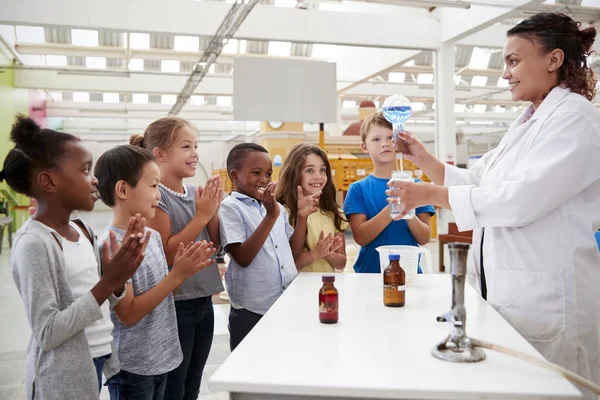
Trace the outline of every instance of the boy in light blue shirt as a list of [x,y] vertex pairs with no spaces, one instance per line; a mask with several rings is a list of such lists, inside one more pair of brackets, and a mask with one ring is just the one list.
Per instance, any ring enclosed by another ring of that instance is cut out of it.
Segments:
[[306,217],[317,210],[319,194],[304,197],[299,188],[298,215],[295,230],[289,223],[288,214],[283,206],[276,202],[275,195],[276,182],[271,182],[272,164],[266,149],[254,143],[243,143],[235,146],[228,155],[227,162],[228,174],[234,185],[233,193],[222,201],[219,212],[221,243],[231,259],[225,275],[225,279],[231,302],[231,309],[229,318],[230,346],[232,351],[245,337],[291,283],[298,273],[294,261],[301,253],[306,235]]
[[356,272],[379,273],[380,269],[379,255],[375,248],[385,245],[408,245],[415,246],[424,245],[429,242],[431,233],[430,222],[430,217],[436,213],[431,205],[417,208],[415,217],[408,220],[403,219],[394,221],[390,215],[386,192],[387,188],[387,182],[391,179],[392,171],[397,169],[396,155],[392,138],[392,126],[379,111],[364,120],[360,132],[363,151],[371,156],[374,166],[374,170],[372,174],[361,180],[351,184],[344,203],[344,213],[348,217],[354,239],[361,247],[354,269]]

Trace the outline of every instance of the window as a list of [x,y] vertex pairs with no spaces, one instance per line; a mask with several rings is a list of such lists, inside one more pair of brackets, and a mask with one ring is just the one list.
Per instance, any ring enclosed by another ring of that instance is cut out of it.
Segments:
[[433,83],[433,74],[427,74],[421,73],[423,74],[418,74],[417,79],[417,83],[422,84],[429,84]]
[[473,110],[474,113],[484,113],[486,110],[487,106],[484,104],[476,104],[478,105],[474,105]]
[[86,57],[86,66],[87,68],[96,69],[106,69],[106,58],[104,57]]
[[46,64],[45,57],[42,55],[22,54],[20,58],[24,64],[24,65],[33,66],[45,66]]
[[90,101],[90,96],[88,92],[73,92],[73,101],[76,102],[84,102],[86,103]]
[[119,103],[119,94],[117,93],[103,93],[103,102],[106,103]]
[[508,80],[501,77],[501,78],[498,79],[497,86],[500,87],[508,87],[509,85]]
[[217,98],[216,105],[218,106],[222,106],[227,107],[232,105],[232,97],[230,96],[218,96]]
[[[225,54],[237,54],[238,50],[238,40],[236,39],[229,39],[225,44],[222,51]],[[244,51],[245,53],[245,48]]]
[[98,32],[94,30],[89,30],[71,29],[71,36],[72,44],[78,46],[97,47],[99,42],[98,36]]
[[199,37],[191,36],[174,36],[174,50],[181,51],[195,51],[195,52],[199,51]]
[[390,82],[399,83],[403,83],[405,80],[405,73],[399,72],[390,72],[388,75],[388,81]]
[[143,71],[144,69],[144,60],[142,59],[130,59],[129,62],[128,67],[130,70]]
[[67,57],[64,55],[46,55],[46,65],[49,66],[61,67],[62,66],[67,66]]
[[454,107],[454,112],[457,113],[462,113],[466,111],[466,105],[464,104],[455,104]]
[[16,26],[16,39],[18,42],[33,43],[45,43],[45,33],[43,27],[23,26]]
[[129,42],[130,48],[135,49],[149,49],[150,47],[150,35],[145,33],[130,33],[129,36]]
[[180,72],[180,61],[176,60],[162,60],[161,63],[161,71],[164,72],[171,72],[175,73],[176,72]]
[[134,93],[132,96],[132,103],[135,104],[148,104],[148,94],[138,94]]
[[487,69],[491,55],[491,53],[485,50],[478,47],[474,47],[472,53],[469,64],[469,69]]
[[52,91],[53,92],[48,92],[49,100],[54,101],[63,101],[63,94],[62,92],[58,92]]
[[471,85],[474,86],[485,86],[487,82],[488,78],[489,77],[483,76],[474,76],[472,79]]
[[297,1],[293,0],[275,0],[274,2],[274,6],[277,7],[289,8],[293,8],[297,5]]
[[268,55],[271,56],[289,56],[291,52],[291,48],[292,44],[291,42],[270,41],[268,45]]
[[161,97],[161,104],[170,105],[172,105],[176,103],[177,99],[177,95],[164,95],[164,93]]
[[192,95],[190,98],[190,105],[197,106],[203,105],[205,104],[205,100],[204,96],[202,96]]
[[321,2],[316,4],[318,4],[318,6],[319,10],[328,11],[344,11],[344,5],[339,3],[333,3]]
[[422,111],[424,108],[424,103],[420,102],[412,102],[411,107],[413,112],[414,111]]

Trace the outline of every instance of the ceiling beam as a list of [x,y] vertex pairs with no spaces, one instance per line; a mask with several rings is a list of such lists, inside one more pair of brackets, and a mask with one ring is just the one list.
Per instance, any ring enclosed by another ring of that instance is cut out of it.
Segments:
[[[90,56],[111,58],[116,59],[125,59],[164,60],[177,60],[183,62],[197,62],[203,52],[197,51],[179,51],[171,49],[128,49],[124,47],[112,46],[99,46],[95,47],[85,46],[76,46],[71,44],[53,43],[45,43],[41,44],[16,42],[15,48],[18,53],[23,54],[62,55],[76,57],[86,57]],[[217,61],[221,63],[233,63],[233,55],[221,54]]]
[[434,12],[441,22],[441,41],[445,43],[448,42],[456,42],[475,34],[486,28],[503,21],[508,18],[518,15],[521,9],[541,4],[545,0],[516,0],[511,2],[512,7],[502,6],[473,5],[470,9],[440,8],[436,9]]
[[[235,38],[253,40],[274,40],[307,43],[323,43],[356,46],[399,48],[436,49],[440,42],[440,23],[424,9],[406,8],[400,24],[397,15],[365,14],[275,7],[270,5],[257,5],[236,33]],[[56,26],[85,29],[104,29],[125,32],[151,32],[190,35],[212,36],[232,5],[225,2],[209,1],[170,0],[167,7],[163,0],[105,0],[101,2],[90,0],[59,0],[55,1],[19,0],[19,7],[4,7],[0,16],[0,23],[41,26]],[[356,29],[361,26],[378,27],[375,29]],[[418,40],[414,40],[414,32],[420,32]]]

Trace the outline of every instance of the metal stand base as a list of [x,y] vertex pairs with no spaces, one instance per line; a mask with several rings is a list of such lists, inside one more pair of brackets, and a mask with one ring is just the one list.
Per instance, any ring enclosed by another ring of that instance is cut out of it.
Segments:
[[472,363],[482,361],[486,358],[485,352],[481,349],[472,347],[470,340],[466,338],[458,343],[452,341],[450,335],[445,340],[441,342],[433,348],[431,352],[434,357],[446,361],[462,363]]

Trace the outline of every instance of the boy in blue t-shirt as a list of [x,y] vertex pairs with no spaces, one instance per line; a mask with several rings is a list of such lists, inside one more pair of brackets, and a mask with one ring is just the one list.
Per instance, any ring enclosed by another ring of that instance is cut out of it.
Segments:
[[353,238],[361,247],[357,260],[354,266],[355,271],[361,273],[380,273],[379,254],[375,248],[385,245],[410,245],[415,246],[428,244],[431,234],[430,217],[436,213],[431,205],[416,208],[416,217],[408,220],[400,220],[394,221],[390,215],[386,192],[387,182],[391,179],[392,171],[397,170],[396,154],[392,140],[393,127],[384,117],[382,113],[378,112],[367,118],[361,126],[360,134],[362,142],[361,146],[364,152],[370,155],[374,165],[374,170],[372,174],[361,180],[351,184],[344,203],[344,213],[349,219]]

